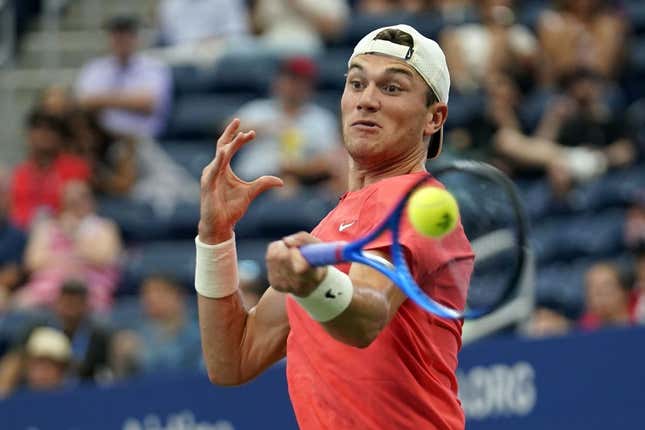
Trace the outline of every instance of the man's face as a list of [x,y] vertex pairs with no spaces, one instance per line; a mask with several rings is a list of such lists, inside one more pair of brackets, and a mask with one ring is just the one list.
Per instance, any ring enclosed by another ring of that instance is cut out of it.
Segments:
[[59,318],[66,324],[77,324],[87,316],[88,309],[87,296],[80,294],[62,293],[59,297],[56,303],[56,312]]
[[113,55],[122,60],[127,60],[136,50],[138,41],[136,33],[131,31],[113,31],[109,33],[110,49]]
[[56,389],[63,385],[65,377],[65,365],[49,358],[41,357],[29,357],[26,366],[26,381],[29,389],[39,391]]
[[586,276],[586,286],[587,306],[590,311],[605,321],[612,321],[624,313],[627,307],[627,296],[620,283],[619,276],[611,267],[600,265],[591,269]]
[[342,120],[342,128],[345,146],[354,160],[367,166],[400,159],[406,155],[427,151],[427,137],[439,129],[431,121],[438,106],[446,106],[440,102],[427,107],[427,97],[428,87],[416,71],[402,61],[388,56],[368,54],[357,56],[351,62],[341,102]]
[[42,126],[35,126],[28,130],[27,138],[30,149],[36,155],[53,155],[61,148],[62,144],[61,136],[55,131],[48,127]]
[[307,102],[309,99],[313,90],[313,80],[307,77],[299,76],[287,73],[279,75],[274,85],[274,90],[278,98],[290,106],[299,106]]

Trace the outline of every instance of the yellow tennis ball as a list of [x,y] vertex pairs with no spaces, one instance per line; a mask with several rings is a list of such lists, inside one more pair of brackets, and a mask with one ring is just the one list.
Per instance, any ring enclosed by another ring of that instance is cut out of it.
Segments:
[[408,217],[413,227],[421,234],[435,238],[439,238],[449,233],[456,227],[459,216],[459,211],[457,203],[451,193],[443,189],[435,187],[423,187],[413,192],[408,202],[407,209]]

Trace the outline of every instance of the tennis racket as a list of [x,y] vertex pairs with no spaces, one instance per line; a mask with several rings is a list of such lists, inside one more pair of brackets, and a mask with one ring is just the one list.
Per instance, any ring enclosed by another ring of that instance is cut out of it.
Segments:
[[[432,176],[426,175],[411,186],[380,225],[365,236],[352,242],[334,242],[306,245],[300,248],[302,255],[313,266],[331,265],[343,262],[355,262],[367,265],[377,270],[394,282],[407,296],[423,309],[440,317],[451,319],[475,319],[492,313],[515,297],[520,287],[519,280],[526,264],[527,236],[527,218],[513,182],[501,171],[486,163],[458,160],[433,170],[434,177],[440,179],[457,200],[459,205],[461,222],[475,252],[475,267],[468,290],[465,309],[454,309],[430,297],[415,281],[406,262],[403,248],[399,242],[401,224],[404,220],[406,205],[411,195],[419,188],[427,185]],[[392,240],[390,251],[392,265],[388,265],[364,252],[364,247],[385,232],[390,232]],[[429,247],[442,246],[440,240],[423,237]]]

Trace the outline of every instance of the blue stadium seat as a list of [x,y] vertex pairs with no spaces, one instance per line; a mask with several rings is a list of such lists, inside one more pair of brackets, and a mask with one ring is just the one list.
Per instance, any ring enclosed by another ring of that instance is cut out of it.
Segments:
[[212,85],[208,90],[221,93],[253,93],[257,96],[262,96],[268,93],[273,78],[277,70],[280,59],[276,56],[262,53],[246,54],[238,54],[233,53],[222,56],[217,62],[214,73],[212,77]]
[[104,197],[98,199],[98,213],[115,221],[120,228],[122,236],[126,242],[154,240],[168,236],[169,226],[169,221],[156,216],[152,208],[148,205],[130,200],[125,198],[108,198]]
[[536,278],[536,301],[541,302],[558,303],[562,308],[567,309],[569,314],[575,317],[579,316],[582,312],[584,307],[584,277],[585,273],[592,264],[593,260],[586,259],[582,259],[571,262],[560,262],[546,266],[539,266]]
[[152,274],[169,274],[189,289],[194,281],[195,246],[193,240],[184,240],[182,241],[154,241],[129,247],[126,253],[125,266],[120,286],[117,292],[117,296],[136,294],[143,279]]
[[626,0],[624,5],[626,12],[626,16],[630,22],[632,31],[636,34],[640,35],[645,33],[645,3],[641,0]]
[[394,13],[396,14],[378,15],[355,14],[351,17],[350,22],[346,25],[344,34],[331,43],[332,46],[344,46],[352,49],[356,43],[364,36],[370,32],[380,27],[405,23],[409,23],[413,19],[411,14],[407,13]]
[[202,170],[213,158],[215,151],[215,139],[199,141],[169,141],[163,142],[163,147],[171,158],[186,169],[196,178],[200,178]]
[[619,208],[605,210],[595,215],[587,214],[577,214],[561,217],[548,219],[537,224],[532,229],[531,238],[534,251],[538,261],[543,264],[560,260],[569,260],[584,257],[607,257],[619,252],[622,246],[622,232],[624,224],[624,210]]
[[318,105],[329,110],[340,118],[340,105],[342,94],[342,89],[330,89],[332,90],[321,91],[317,91],[314,97],[313,101]]
[[337,48],[333,49],[329,49],[315,59],[319,70],[317,86],[319,90],[335,90],[339,91],[343,89],[345,81],[345,75],[347,71],[347,62],[352,54],[352,50],[347,48]]
[[244,103],[254,99],[256,95],[252,93],[237,93],[233,94],[191,95],[179,98],[176,103],[171,116],[168,127],[164,135],[164,139],[197,139],[212,138],[218,135],[226,123]]

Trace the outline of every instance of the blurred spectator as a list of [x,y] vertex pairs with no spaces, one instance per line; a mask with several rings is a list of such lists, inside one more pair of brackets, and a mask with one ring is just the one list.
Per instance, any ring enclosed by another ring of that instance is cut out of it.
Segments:
[[65,186],[61,213],[55,218],[41,220],[35,225],[28,242],[25,258],[25,268],[30,274],[30,281],[16,293],[16,303],[22,307],[45,306],[52,305],[59,293],[60,284],[68,278],[77,278],[87,283],[89,290],[89,302],[92,309],[103,312],[108,310],[112,303],[112,297],[118,281],[118,262],[122,249],[118,228],[113,222],[96,215],[93,196],[87,184],[80,182],[71,182]]
[[644,242],[636,252],[634,268],[634,283],[633,288],[636,299],[634,309],[634,319],[640,324],[645,324],[645,244]]
[[633,321],[630,312],[630,294],[617,266],[610,263],[602,262],[594,265],[586,272],[585,279],[586,298],[585,303],[585,312],[579,322],[582,329],[593,330],[608,326],[630,325]]
[[244,179],[254,179],[263,175],[278,175],[285,179],[285,189],[331,176],[339,165],[344,163],[337,158],[340,147],[339,124],[334,114],[310,101],[315,90],[316,68],[315,63],[307,57],[294,57],[286,59],[273,83],[273,97],[269,99],[257,100],[242,106],[236,115],[240,118],[243,128],[256,130],[257,138],[242,149],[234,162],[236,172]]
[[623,167],[632,163],[636,157],[636,148],[631,138],[631,134],[622,116],[609,108],[603,95],[606,82],[594,72],[587,69],[579,69],[564,81],[563,86],[566,93],[548,106],[533,136],[524,136],[520,130],[509,127],[504,128],[497,134],[495,146],[498,153],[504,157],[518,169],[535,169],[547,171],[553,188],[558,195],[564,195],[574,183],[587,181],[604,173],[609,167]]
[[249,21],[244,0],[162,0],[158,7],[158,15],[160,40],[164,47],[149,52],[169,63],[198,63],[212,65],[224,48],[247,34],[249,30]]
[[24,232],[19,229],[8,219],[9,189],[9,175],[0,168],[0,315],[5,310],[8,304],[10,296],[19,283],[22,277],[22,263],[26,240]]
[[71,180],[87,180],[91,174],[86,161],[76,156],[63,152],[64,144],[69,137],[69,131],[64,122],[59,118],[39,110],[33,110],[29,115],[26,122],[28,151],[27,160],[16,167],[13,173],[11,189],[11,220],[22,229],[28,228],[36,215],[58,213],[62,189]]
[[16,390],[21,389],[40,391],[48,391],[62,388],[71,380],[69,376],[72,354],[70,342],[62,332],[49,327],[38,327],[33,330],[29,336],[22,351],[3,358],[0,368],[0,398],[6,397]]
[[468,93],[485,86],[488,78],[500,74],[508,74],[518,81],[532,80],[534,66],[536,65],[539,47],[536,39],[527,27],[517,23],[512,0],[486,0],[478,3],[480,22],[464,24],[454,27],[447,27],[440,35],[440,42],[445,51],[446,58],[451,74],[451,84],[454,89],[462,93]]
[[634,195],[633,201],[628,210],[626,215],[624,236],[625,244],[631,249],[641,249],[645,248],[645,189],[642,189]]
[[325,1],[313,0],[251,0],[251,17],[253,25],[261,40],[268,47],[280,51],[295,52],[313,54],[323,49],[325,40],[332,39],[342,33],[349,18],[350,9],[347,0],[329,0]]
[[50,327],[61,331],[68,339],[70,343],[70,353],[69,370],[70,376],[86,381],[95,381],[100,380],[108,375],[108,358],[110,339],[110,333],[91,317],[87,298],[88,292],[87,287],[81,282],[73,280],[63,282],[52,313],[38,314],[27,322],[27,327],[19,335],[11,349],[0,361],[0,375],[4,375],[4,379],[0,378],[0,391],[5,392],[13,390],[12,386],[18,383],[19,374],[18,369],[18,364],[22,359],[24,350],[33,333],[41,327]]
[[178,282],[168,276],[154,275],[144,280],[140,292],[140,302],[144,317],[133,330],[122,331],[116,334],[113,344],[111,357],[112,367],[117,377],[123,377],[140,372],[148,373],[157,371],[198,369],[201,362],[201,347],[199,331],[196,318],[189,310],[186,304],[183,288]]
[[526,329],[526,335],[535,338],[539,338],[563,335],[570,331],[572,323],[565,314],[560,311],[556,306],[552,306],[547,304],[543,304],[535,309]]
[[76,84],[76,92],[81,106],[87,110],[99,112],[101,124],[109,131],[122,135],[153,137],[162,131],[169,106],[171,78],[168,68],[161,62],[136,53],[138,42],[138,23],[136,19],[128,16],[118,16],[108,20],[107,27],[109,34],[111,56],[95,59],[83,67]]
[[87,112],[77,109],[76,103],[69,92],[61,87],[49,87],[40,98],[40,105],[42,109],[60,118],[64,121],[71,133],[66,145],[67,151],[88,161],[91,172],[90,182],[94,190],[102,194],[118,197],[125,197],[151,206],[158,216],[165,217],[172,214],[177,205],[196,202],[199,198],[199,184],[184,167],[175,162],[156,141],[146,137],[120,135],[109,131],[102,126],[96,112]]
[[563,77],[582,67],[588,68],[606,78],[615,77],[622,63],[627,31],[627,22],[614,5],[618,2],[608,0],[560,0],[554,2],[557,6],[556,10],[545,11],[539,20],[537,31],[543,52],[541,78],[543,85],[554,85]]
[[400,12],[418,13],[427,11],[432,5],[433,1],[431,0],[358,0],[355,5],[355,9],[358,14],[377,15],[383,15]]

